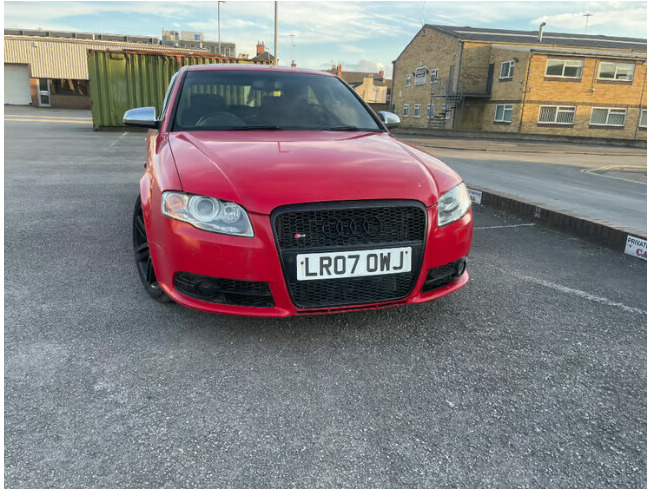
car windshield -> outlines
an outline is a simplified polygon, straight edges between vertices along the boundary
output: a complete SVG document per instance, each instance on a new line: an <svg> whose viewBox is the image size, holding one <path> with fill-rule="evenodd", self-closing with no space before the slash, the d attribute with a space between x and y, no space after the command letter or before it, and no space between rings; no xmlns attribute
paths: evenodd
<svg viewBox="0 0 650 490"><path fill-rule="evenodd" d="M216 70L212 71L190 71L185 75L176 112L172 131L270 130L382 131L376 121L351 91L337 78L322 75L286 72L234 70Z"/></svg>

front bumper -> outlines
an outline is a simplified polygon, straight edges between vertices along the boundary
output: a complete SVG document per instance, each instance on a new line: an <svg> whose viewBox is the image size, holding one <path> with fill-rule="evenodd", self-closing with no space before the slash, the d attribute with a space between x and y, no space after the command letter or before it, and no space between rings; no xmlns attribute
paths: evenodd
<svg viewBox="0 0 650 490"><path fill-rule="evenodd" d="M459 289L467 283L469 277L466 269L452 278L453 282L444 281L435 283L435 289L429 290L425 283L431 284L430 270L458 261L469 254L472 240L472 217L471 210L461 219L442 228L436 227L437 220L436 207L426 208L427 219L426 234L421 267L416 273L415 285L407 296L399 300L331 307L300 308L295 305L289 292L274 235L270 216L249 213L255 234L253 238L236 237L202 231L186 223L167 218L156 209L152 209L147 225L152 257L158 281L165 292L177 303L204 311L236 315L264 317L281 317L304 314L319 314L381 308L401 304L421 303L441 297ZM272 297L272 306L251 306L203 301L196 295L183 294L176 286L179 273L225 279L239 281L248 281L255 284L266 283Z"/></svg>

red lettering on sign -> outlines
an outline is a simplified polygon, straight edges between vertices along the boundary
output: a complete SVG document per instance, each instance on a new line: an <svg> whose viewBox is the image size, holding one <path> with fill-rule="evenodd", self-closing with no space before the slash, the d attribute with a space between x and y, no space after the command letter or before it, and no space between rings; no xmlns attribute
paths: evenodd
<svg viewBox="0 0 650 490"><path fill-rule="evenodd" d="M642 249L637 249L636 252L637 256L642 257L647 259L647 251L645 251Z"/></svg>

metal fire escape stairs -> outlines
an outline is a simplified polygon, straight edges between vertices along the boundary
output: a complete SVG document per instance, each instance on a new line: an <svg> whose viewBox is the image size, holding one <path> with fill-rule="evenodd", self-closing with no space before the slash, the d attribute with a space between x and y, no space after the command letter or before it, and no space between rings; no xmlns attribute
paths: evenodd
<svg viewBox="0 0 650 490"><path fill-rule="evenodd" d="M445 129L446 121L453 121L453 114L458 109L462 109L465 97L462 88L462 81L458 80L458 85L455 91L452 88L452 81L448 79L441 79L432 86L431 95L430 107L434 107L434 112L432 117L427 114L429 118L428 124L428 128L433 129Z"/></svg>

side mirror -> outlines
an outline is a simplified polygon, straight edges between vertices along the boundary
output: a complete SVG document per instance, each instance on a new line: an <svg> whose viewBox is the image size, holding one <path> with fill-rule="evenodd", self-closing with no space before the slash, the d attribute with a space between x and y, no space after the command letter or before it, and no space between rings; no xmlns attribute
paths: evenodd
<svg viewBox="0 0 650 490"><path fill-rule="evenodd" d="M379 111L378 115L381 121L385 124L388 129L392 129L398 127L401 121L399 117L395 114L390 112L384 111Z"/></svg>
<svg viewBox="0 0 650 490"><path fill-rule="evenodd" d="M154 107L143 107L141 108L137 108L126 111L123 118L123 124L130 126L135 126L158 129L161 122L156 119L156 111Z"/></svg>

